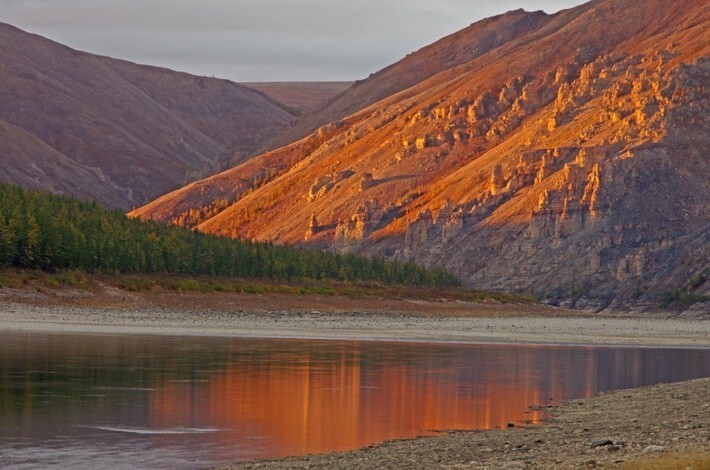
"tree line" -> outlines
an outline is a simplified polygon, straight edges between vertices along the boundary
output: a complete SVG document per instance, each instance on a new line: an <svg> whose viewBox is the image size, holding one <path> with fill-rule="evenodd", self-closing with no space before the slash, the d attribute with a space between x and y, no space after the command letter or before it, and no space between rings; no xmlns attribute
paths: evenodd
<svg viewBox="0 0 710 470"><path fill-rule="evenodd" d="M14 267L50 271L77 269L93 272L136 274L160 274L256 278L373 281L391 284L405 284L440 287L461 285L457 278L444 270L429 270L412 263L389 262L379 258L302 249L294 247L217 237L179 227L131 219L121 212L108 210L95 203L0 183L0 267Z"/></svg>

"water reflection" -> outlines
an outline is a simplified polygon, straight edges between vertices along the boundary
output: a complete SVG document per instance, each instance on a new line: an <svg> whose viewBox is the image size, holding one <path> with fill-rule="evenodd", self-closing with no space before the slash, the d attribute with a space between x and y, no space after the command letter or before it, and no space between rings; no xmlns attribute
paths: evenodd
<svg viewBox="0 0 710 470"><path fill-rule="evenodd" d="M537 423L543 416L527 407L609 390L710 375L710 350L474 345L450 345L309 341L107 337L48 335L3 335L0 339L0 465L81 466L87 458L105 465L184 467L209 466L238 460L350 449L386 440L433 433L437 430L505 427L509 422Z"/></svg>

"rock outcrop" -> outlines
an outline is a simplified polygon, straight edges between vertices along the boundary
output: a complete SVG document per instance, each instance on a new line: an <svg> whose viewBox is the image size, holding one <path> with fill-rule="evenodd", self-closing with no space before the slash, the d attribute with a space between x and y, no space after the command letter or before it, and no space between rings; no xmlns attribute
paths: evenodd
<svg viewBox="0 0 710 470"><path fill-rule="evenodd" d="M350 218L339 220L335 229L334 241L354 241L363 240L378 228L384 216L384 212L377 201L373 200L365 203L358 207L356 211Z"/></svg>

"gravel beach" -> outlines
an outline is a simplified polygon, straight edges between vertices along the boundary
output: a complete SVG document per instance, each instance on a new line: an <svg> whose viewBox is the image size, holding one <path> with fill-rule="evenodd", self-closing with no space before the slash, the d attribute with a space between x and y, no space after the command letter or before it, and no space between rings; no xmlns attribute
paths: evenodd
<svg viewBox="0 0 710 470"><path fill-rule="evenodd" d="M245 295L176 295L132 294L110 290L97 294L68 290L40 292L0 289L0 332L18 332L235 337L303 338L407 341L617 345L710 348L710 318L704 313L689 316L662 314L590 314L535 305L394 300L390 299L358 300L340 298ZM241 464L232 468L544 468L631 467L627 468L710 468L710 378L688 382L607 393L585 400L575 400L558 407L542 406L550 417L543 425L532 427L517 422L511 429L448 433L441 436L390 442L356 451Z"/></svg>
<svg viewBox="0 0 710 470"><path fill-rule="evenodd" d="M596 316L561 310L539 311L524 315L514 309L525 310L526 306L510 306L511 315L500 314L500 306L481 306L472 304L468 313L446 314L446 305L429 305L431 309L441 308L442 314L398 311L377 312L341 311L304 309L284 310L247 310L236 304L231 308L218 309L207 307L200 309L194 306L142 305L131 307L58 304L48 305L0 300L0 331L19 331L53 333L116 334L138 334L151 335L341 339L402 341L576 344L710 347L710 319L629 316Z"/></svg>

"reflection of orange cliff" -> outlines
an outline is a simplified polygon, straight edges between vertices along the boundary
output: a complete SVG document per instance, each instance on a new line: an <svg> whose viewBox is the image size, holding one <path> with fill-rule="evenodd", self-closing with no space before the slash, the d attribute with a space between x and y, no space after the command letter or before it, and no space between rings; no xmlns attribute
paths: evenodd
<svg viewBox="0 0 710 470"><path fill-rule="evenodd" d="M337 357L324 364L304 353L264 364L257 362L234 363L205 383L169 383L155 391L150 401L151 425L163 427L201 424L230 430L234 443L264 437L272 456L313 453L356 448L390 439L409 437L430 433L434 430L505 427L509 421L540 421L538 412L526 412L529 405L563 397L565 391L556 384L542 396L534 369L529 368L513 382L502 380L492 371L485 380L472 382L458 375L454 367L443 367L425 355L422 362L414 364L368 364L361 357L361 347L350 345L341 348Z"/></svg>

